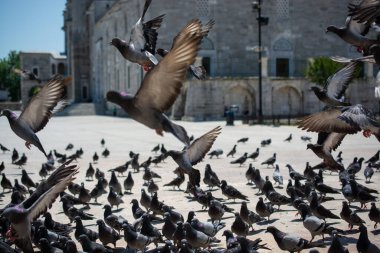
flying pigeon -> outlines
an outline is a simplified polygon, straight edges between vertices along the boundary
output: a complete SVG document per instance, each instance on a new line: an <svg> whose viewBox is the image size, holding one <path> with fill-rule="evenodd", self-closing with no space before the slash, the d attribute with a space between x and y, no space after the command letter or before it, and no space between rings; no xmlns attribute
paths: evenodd
<svg viewBox="0 0 380 253"><path fill-rule="evenodd" d="M17 74L26 79L33 81L35 81L40 84L41 82L41 81L33 72L23 69L14 68L13 71Z"/></svg>
<svg viewBox="0 0 380 253"><path fill-rule="evenodd" d="M175 101L181 90L188 66L194 62L202 38L201 33L202 23L198 20L192 20L182 30L177 37L173 44L172 50L168 54L159 64L146 74L137 93L133 96L115 91L109 91L107 94L107 100L119 105L128 113L130 117L150 128L154 129L156 133L162 136L164 132L170 132L187 146L190 144L189 138L185 129L169 120L169 118L164 114L172 105Z"/></svg>
<svg viewBox="0 0 380 253"><path fill-rule="evenodd" d="M65 91L65 87L69 80L68 78L64 79L59 75L56 75L45 85L41 89L36 95L34 95L20 115L18 116L13 112L7 109L3 110L0 114L0 116L6 116L9 122L11 128L15 134L25 141L25 146L29 149L32 144L38 148L46 157L47 155L36 133L44 128L54 113L62 109L67 104L63 99Z"/></svg>
<svg viewBox="0 0 380 253"><path fill-rule="evenodd" d="M131 31L130 39L128 43L125 41L118 38L113 38L110 44L116 47L125 59L138 64L142 66L146 71L158 64L158 61L155 56L154 57L156 44L158 34L156 30L160 27L163 20L164 14L157 17L144 23L144 17L147 10L152 1L153 0L145 0L144 8L141 17L133 27Z"/></svg>

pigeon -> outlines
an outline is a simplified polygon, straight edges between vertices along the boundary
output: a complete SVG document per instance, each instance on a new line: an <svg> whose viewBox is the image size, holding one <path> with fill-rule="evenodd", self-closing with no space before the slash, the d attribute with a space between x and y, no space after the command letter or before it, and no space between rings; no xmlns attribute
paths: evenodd
<svg viewBox="0 0 380 253"><path fill-rule="evenodd" d="M156 240L157 239L153 237L149 237L142 234L133 230L128 224L123 224L124 235L124 239L127 243L129 248L140 250L144 251L147 246Z"/></svg>
<svg viewBox="0 0 380 253"><path fill-rule="evenodd" d="M364 160L364 158L362 157L359 159L358 160L355 156L354 162L351 163L346 169L349 173L355 176L361 169L362 165L362 163Z"/></svg>
<svg viewBox="0 0 380 253"><path fill-rule="evenodd" d="M75 146L71 143L70 143L66 146L65 150L68 151L73 149L74 147Z"/></svg>
<svg viewBox="0 0 380 253"><path fill-rule="evenodd" d="M279 210L281 205L288 204L292 203L291 202L291 199L275 191L275 190L272 184L269 180L269 179L268 175L264 184L262 190L265 195L272 205L277 205Z"/></svg>
<svg viewBox="0 0 380 253"><path fill-rule="evenodd" d="M162 186L172 186L174 190L175 188L176 186L179 190L181 190L180 185L185 181L185 177L183 171L178 167L177 167L174 172L177 176L177 177L172 180L168 183L167 183Z"/></svg>
<svg viewBox="0 0 380 253"><path fill-rule="evenodd" d="M251 185L253 182L253 181L255 174L255 169L251 163L250 163L247 170L246 169L245 176L248 182L247 181L247 185Z"/></svg>
<svg viewBox="0 0 380 253"><path fill-rule="evenodd" d="M78 197L79 198L81 202L85 203L89 203L91 199L91 196L89 190L85 188L83 181L81 184L80 191Z"/></svg>
<svg viewBox="0 0 380 253"><path fill-rule="evenodd" d="M233 158L236 152L236 149L237 145L234 145L232 149L230 149L232 150L228 152L227 157L232 156L232 158Z"/></svg>
<svg viewBox="0 0 380 253"><path fill-rule="evenodd" d="M242 143L244 144L250 139L248 137L245 137L240 139L236 142L238 143Z"/></svg>
<svg viewBox="0 0 380 253"><path fill-rule="evenodd" d="M75 217L79 216L81 220L90 220L94 219L94 215L89 213L84 212L82 209L77 209L76 207L72 206L68 208L67 214L68 212L68 218L69 218L71 222L75 219ZM61 199L62 201L62 198Z"/></svg>
<svg viewBox="0 0 380 253"><path fill-rule="evenodd" d="M210 189L213 189L213 187L217 187L219 188L221 183L217 175L212 169L210 165L211 164L206 164L204 176L203 181Z"/></svg>
<svg viewBox="0 0 380 253"><path fill-rule="evenodd" d="M266 247L266 243L264 244L260 244L261 241L262 243L262 239L259 238L253 241L245 237L239 236L236 237L236 238L241 248L241 251L244 252L257 252L258 249L262 249L271 250L270 248Z"/></svg>
<svg viewBox="0 0 380 253"><path fill-rule="evenodd" d="M130 170L126 179L125 179L123 184L124 186L125 191L131 193L132 189L134 185L134 180L133 180L131 171Z"/></svg>
<svg viewBox="0 0 380 253"><path fill-rule="evenodd" d="M199 171L193 168L192 166L200 162L211 148L214 142L221 131L221 127L219 126L206 133L192 142L190 146L186 148L182 151L177 151L171 150L166 153L173 158L173 159L184 172L189 175L189 181L194 185L199 185L200 181L200 175Z"/></svg>
<svg viewBox="0 0 380 253"><path fill-rule="evenodd" d="M344 247L338 238L337 233L336 235L335 230L332 235L333 238L330 246L327 252L328 253L349 253L348 249Z"/></svg>
<svg viewBox="0 0 380 253"><path fill-rule="evenodd" d="M259 155L259 150L261 149L257 148L256 151L249 155L248 156L247 158L249 158L255 161L256 159Z"/></svg>
<svg viewBox="0 0 380 253"><path fill-rule="evenodd" d="M369 212L368 215L370 220L374 222L375 222L374 229L378 228L377 227L377 224L380 223L380 209L375 206L377 205L373 202L372 204L371 202L371 207Z"/></svg>
<svg viewBox="0 0 380 253"><path fill-rule="evenodd" d="M274 169L273 175L272 177L276 184L277 183L279 185L283 185L283 177L280 172L280 170L278 164L275 165L275 171Z"/></svg>
<svg viewBox="0 0 380 253"><path fill-rule="evenodd" d="M13 191L17 191L24 195L24 196L28 193L28 189L24 186L19 184L17 179L14 179Z"/></svg>
<svg viewBox="0 0 380 253"><path fill-rule="evenodd" d="M92 163L89 163L89 167L86 171L86 176L85 176L88 180L90 177L92 181L93 179L93 177L95 173L95 169L93 168Z"/></svg>
<svg viewBox="0 0 380 253"><path fill-rule="evenodd" d="M218 157L219 159L219 156L223 154L223 150L221 149L216 149L212 151L207 154L211 160L215 155L217 159Z"/></svg>
<svg viewBox="0 0 380 253"><path fill-rule="evenodd" d="M222 204L218 201L214 199L212 199L209 201L209 205L208 214L211 219L211 222L218 221L220 224L221 219L226 211L232 211L226 205Z"/></svg>
<svg viewBox="0 0 380 253"><path fill-rule="evenodd" d="M350 231L352 229L354 225L359 226L364 223L365 223L357 214L350 209L348 203L345 201L343 201L342 204L342 209L339 216L349 224Z"/></svg>
<svg viewBox="0 0 380 253"><path fill-rule="evenodd" d="M47 163L43 163L45 164L42 164L41 169L39 171L39 176L43 179L45 179L49 174L48 169L47 171L47 166L44 166L48 164Z"/></svg>
<svg viewBox="0 0 380 253"><path fill-rule="evenodd" d="M139 154L134 154L130 162L132 169L133 167L134 173L138 173L140 170L140 165L138 161L139 158Z"/></svg>
<svg viewBox="0 0 380 253"><path fill-rule="evenodd" d="M170 217L170 214L166 212L165 214L164 212L164 223L162 227L162 234L169 240L173 240L173 235L177 227L176 223L174 223Z"/></svg>
<svg viewBox="0 0 380 253"><path fill-rule="evenodd" d="M9 149L1 144L0 143L0 148L3 152L4 153L7 151L11 151Z"/></svg>
<svg viewBox="0 0 380 253"><path fill-rule="evenodd" d="M271 139L266 139L261 141L261 146L263 147L271 144Z"/></svg>
<svg viewBox="0 0 380 253"><path fill-rule="evenodd" d="M310 204L310 209L313 214L314 215L319 218L325 220L326 218L335 219L340 219L339 216L338 216L334 214L328 209L323 206L319 203L317 193L314 191L311 192L312 198Z"/></svg>
<svg viewBox="0 0 380 253"><path fill-rule="evenodd" d="M358 187L358 185L356 181L352 179L351 178L350 182L352 193L354 200L355 200L361 203L361 208L363 208L364 207L366 203L376 201L376 197L372 195L363 189Z"/></svg>
<svg viewBox="0 0 380 253"><path fill-rule="evenodd" d="M148 195L145 191L145 189L141 189L141 191L140 204L148 211L150 208L151 204L151 200L152 200L150 195ZM135 219L137 219L136 217Z"/></svg>
<svg viewBox="0 0 380 253"><path fill-rule="evenodd" d="M169 213L170 217L174 223L180 222L178 221L184 222L184 218L183 218L182 214L174 210L168 206L166 205L165 204L162 208L162 209L165 213Z"/></svg>
<svg viewBox="0 0 380 253"><path fill-rule="evenodd" d="M74 235L77 240L79 240L80 236L84 234L85 235L86 235L89 240L95 242L99 237L98 233L87 228L83 226L83 224L81 218L78 216L74 218L74 221L76 224Z"/></svg>
<svg viewBox="0 0 380 253"><path fill-rule="evenodd" d="M15 73L28 80L35 81L39 84L41 83L41 80L31 71L23 69L14 68L13 70Z"/></svg>
<svg viewBox="0 0 380 253"><path fill-rule="evenodd" d="M260 164L262 165L266 164L267 166L272 165L270 166L274 167L274 163L276 162L276 153L274 153L272 157L269 158Z"/></svg>
<svg viewBox="0 0 380 253"><path fill-rule="evenodd" d="M330 194L338 194L340 193L339 189L334 188L329 186L329 185L323 183L321 180L319 176L318 175L315 179L314 184L315 189L317 190L324 196L329 193Z"/></svg>
<svg viewBox="0 0 380 253"><path fill-rule="evenodd" d="M132 211L133 217L136 219L138 219L146 212L144 211L139 207L139 203L136 199L132 199L132 201L130 202L132 205ZM150 200L150 196L148 195L147 196L149 197L149 201L151 201ZM150 206L150 202L149 203Z"/></svg>
<svg viewBox="0 0 380 253"><path fill-rule="evenodd" d="M144 6L142 14L140 18L131 30L130 39L128 43L125 41L118 38L113 38L110 44L116 47L125 59L143 66L146 71L158 64L158 60L154 57L156 44L158 34L156 30L160 28L162 22L165 15L164 14L146 22L144 22L144 17L147 10L152 1L153 0L146 0Z"/></svg>
<svg viewBox="0 0 380 253"><path fill-rule="evenodd" d="M116 241L120 239L120 236L114 229L107 226L102 219L98 219L97 221L98 229L99 240L101 241L104 246L105 246L110 243L112 243L116 248Z"/></svg>
<svg viewBox="0 0 380 253"><path fill-rule="evenodd" d="M124 174L127 170L131 162L132 161L128 161L124 164L116 167L116 168L108 170L112 172L113 171L118 172L118 175L124 176Z"/></svg>
<svg viewBox="0 0 380 253"><path fill-rule="evenodd" d="M236 212L235 215L235 219L232 224L231 227L231 231L236 234L240 236L246 237L248 235L249 229L249 225L241 218L239 213Z"/></svg>
<svg viewBox="0 0 380 253"><path fill-rule="evenodd" d="M102 156L106 158L110 155L110 151L106 148L105 149L102 153Z"/></svg>
<svg viewBox="0 0 380 253"><path fill-rule="evenodd" d="M223 195L227 197L229 199L233 199L235 203L235 199L239 199L247 201L249 201L247 196L244 195L238 190L234 187L230 185L229 186L225 180L222 180L221 183L221 188L220 186Z"/></svg>
<svg viewBox="0 0 380 253"><path fill-rule="evenodd" d="M378 150L373 156L366 161L364 162L367 163L374 163L380 160L380 150Z"/></svg>
<svg viewBox="0 0 380 253"><path fill-rule="evenodd" d="M312 138L308 136L302 136L300 137L301 139L302 140L306 142L310 142Z"/></svg>
<svg viewBox="0 0 380 253"><path fill-rule="evenodd" d="M292 134L291 134L283 141L287 142L291 142L292 138Z"/></svg>
<svg viewBox="0 0 380 253"><path fill-rule="evenodd" d="M12 164L14 164L14 163L19 157L18 151L14 148L12 152L11 161L12 159Z"/></svg>
<svg viewBox="0 0 380 253"><path fill-rule="evenodd" d="M150 151L156 153L160 150L160 144L158 144Z"/></svg>
<svg viewBox="0 0 380 253"><path fill-rule="evenodd" d="M264 185L265 181L261 176L260 170L259 169L255 169L257 170L254 170L253 182L254 182L259 191L257 192L259 193L261 192Z"/></svg>
<svg viewBox="0 0 380 253"><path fill-rule="evenodd" d="M93 162L94 164L98 162L99 158L99 155L98 157L97 153L96 151L92 157Z"/></svg>
<svg viewBox="0 0 380 253"><path fill-rule="evenodd" d="M164 213L163 209L161 208L165 205L164 204L161 200L160 202L158 198L157 192L155 192L152 197L150 205L150 210L154 212L152 213L163 215Z"/></svg>
<svg viewBox="0 0 380 253"><path fill-rule="evenodd" d="M41 253L54 253L63 252L57 248L52 246L48 240L49 239L43 238L42 237L39 241L39 245L41 250Z"/></svg>
<svg viewBox="0 0 380 253"><path fill-rule="evenodd" d="M90 193L91 199L92 197L95 201L95 203L97 203L97 199L103 194L106 193L105 188L102 181L103 178L99 178L99 179L95 186L91 191Z"/></svg>
<svg viewBox="0 0 380 253"><path fill-rule="evenodd" d="M372 177L374 173L373 166L372 168L372 163L369 163L365 169L364 171L364 175L365 177L366 183L369 183L370 182Z"/></svg>
<svg viewBox="0 0 380 253"><path fill-rule="evenodd" d="M21 167L26 164L27 160L27 157L24 152L18 161L17 159L14 163L14 164L19 166L20 167Z"/></svg>
<svg viewBox="0 0 380 253"><path fill-rule="evenodd" d="M182 222L178 222L177 225L176 229L173 234L173 240L174 244L178 246L181 242L183 240L185 240L185 231L183 225L183 223Z"/></svg>
<svg viewBox="0 0 380 253"><path fill-rule="evenodd" d="M291 178L294 180L305 180L306 178L302 175L296 171L294 169L290 164L286 164L287 169L288 167L290 179Z"/></svg>
<svg viewBox="0 0 380 253"><path fill-rule="evenodd" d="M317 217L311 214L310 211L309 207L305 204L301 204L300 203L299 208L302 218L304 227L310 232L312 238L311 239L310 241L311 243L316 235L321 235L324 241L324 234L328 233L329 234L330 234L335 230L340 233L344 232L340 230L330 226L325 222Z"/></svg>
<svg viewBox="0 0 380 253"><path fill-rule="evenodd" d="M207 75L206 70L203 66L196 66L193 64L191 64L188 69L189 72L195 77L199 80L205 80ZM201 31L201 35L202 37L206 37L212 28L215 23L215 21L214 20L210 20L209 22L204 25L202 25ZM156 50L156 53L162 57L165 57L169 52L170 51L160 48ZM178 38L176 37L173 39L175 40Z"/></svg>
<svg viewBox="0 0 380 253"><path fill-rule="evenodd" d="M164 131L171 133L187 146L190 144L189 138L185 129L169 120L163 113L170 108L179 94L183 83L188 66L194 62L197 52L199 49L202 37L200 33L202 25L199 20L191 20L188 24L177 36L173 44L171 51L153 69L146 74L139 89L134 97L114 91L107 92L107 100L119 105L128 113L130 117L145 125L150 128L155 129L157 134L162 135ZM158 85L162 88L157 89Z"/></svg>
<svg viewBox="0 0 380 253"><path fill-rule="evenodd" d="M72 231L73 229L70 225L61 223L53 220L52 216L50 212L46 212L43 216L45 217L44 222L44 226L48 229L54 232L59 233L68 233Z"/></svg>
<svg viewBox="0 0 380 253"><path fill-rule="evenodd" d="M105 223L111 227L119 232L122 228L122 224L125 222L127 222L127 220L121 216L116 216L116 215L112 213L112 210L110 205L107 204L103 206L104 212L104 219Z"/></svg>
<svg viewBox="0 0 380 253"><path fill-rule="evenodd" d="M337 35L343 40L351 45L356 47L365 54L368 54L368 51L371 46L376 44L380 44L380 41L367 38L367 37L363 36L368 33L369 28L370 24L366 24L357 22L352 16L347 16L344 26L340 27L332 26L327 26L326 32L331 32Z"/></svg>
<svg viewBox="0 0 380 253"><path fill-rule="evenodd" d="M66 104L63 99L65 88L67 81L58 75L55 75L47 84L43 86L39 92L31 99L22 112L19 117L13 112L7 109L1 111L0 116L6 116L9 122L11 128L15 134L25 141L25 146L29 149L32 144L38 148L46 157L47 155L36 133L44 128L52 116L54 112L61 110Z"/></svg>
<svg viewBox="0 0 380 253"><path fill-rule="evenodd" d="M32 195L21 203L13 207L6 208L1 215L10 220L14 237L12 236L16 244L26 253L34 252L32 246L30 234L31 228L31 222L48 209L56 199L60 192L64 191L69 183L74 180L74 177L78 170L77 165L69 165L70 161L61 166L45 181L41 182Z"/></svg>
<svg viewBox="0 0 380 253"><path fill-rule="evenodd" d="M1 174L2 176L0 183L1 187L3 188L3 192L7 189L9 189L11 192L13 188L12 183L5 175L4 173Z"/></svg>
<svg viewBox="0 0 380 253"><path fill-rule="evenodd" d="M142 219L142 223L140 231L141 234L149 237L154 238L154 244L157 246L159 242L162 242L162 235L160 231L155 227L153 226L151 222L150 216L149 214L145 214L141 217Z"/></svg>
<svg viewBox="0 0 380 253"><path fill-rule="evenodd" d="M152 180L151 179L148 183L147 187L147 191L152 195L155 193L159 190L159 186Z"/></svg>
<svg viewBox="0 0 380 253"><path fill-rule="evenodd" d="M194 218L190 221L189 221L192 227L197 230L202 232L211 237L214 237L219 231L225 227L225 224L221 223L202 222L197 219L198 218Z"/></svg>
<svg viewBox="0 0 380 253"><path fill-rule="evenodd" d="M113 170L111 173L111 178L109 182L109 186L113 188L113 189L116 193L121 194L122 192L122 187L116 176L115 172Z"/></svg>
<svg viewBox="0 0 380 253"><path fill-rule="evenodd" d="M259 201L257 203L256 207L256 211L259 216L263 218L267 217L267 219L269 222L271 214L275 211L274 210L273 205L270 203L264 203L264 202L262 197L259 197Z"/></svg>
<svg viewBox="0 0 380 253"><path fill-rule="evenodd" d="M195 230L189 223L186 222L182 225L184 226L185 234L185 238L192 247L197 248L203 248L207 247L211 244L214 243L218 243L221 241L214 237L211 237L200 231Z"/></svg>
<svg viewBox="0 0 380 253"><path fill-rule="evenodd" d="M115 204L119 209L119 205L124 202L121 197L117 195L117 194L114 190L112 186L110 186L109 189L109 193L107 197L107 199L109 203L111 205L111 209Z"/></svg>
<svg viewBox="0 0 380 253"><path fill-rule="evenodd" d="M111 253L113 252L112 249L109 249L105 247L102 245L90 240L85 234L83 234L79 236L78 240L82 246L84 252L103 253Z"/></svg>
<svg viewBox="0 0 380 253"><path fill-rule="evenodd" d="M350 62L345 66L329 77L325 83L324 87L322 89L318 86L312 86L311 89L313 91L320 101L324 102L327 106L349 106L350 104L342 101L345 99L345 92L353 78L355 73L358 66L358 62Z"/></svg>
<svg viewBox="0 0 380 253"><path fill-rule="evenodd" d="M242 156L235 160L230 162L232 164L239 164L239 166L240 166L245 163L245 162L247 159L247 157L248 153L244 153L243 156Z"/></svg>
<svg viewBox="0 0 380 253"><path fill-rule="evenodd" d="M280 231L280 230L273 226L268 226L266 230L266 232L268 232L272 234L278 246L281 250L292 252L299 252L310 247L310 244L308 240L304 239L299 236L295 234L291 234Z"/></svg>
<svg viewBox="0 0 380 253"><path fill-rule="evenodd" d="M321 112L315 113L311 115L305 117L298 123L298 127L304 130L316 132L333 132L343 134L354 134L362 130L365 137L369 137L372 133L380 142L380 126L372 112L371 112L361 104L351 106L333 107Z"/></svg>
<svg viewBox="0 0 380 253"><path fill-rule="evenodd" d="M380 248L375 244L370 242L368 238L368 234L367 229L364 225L360 225L359 228L360 234L357 242L356 247L359 253L378 253L380 252Z"/></svg>
<svg viewBox="0 0 380 253"><path fill-rule="evenodd" d="M243 201L241 205L240 214L240 216L244 222L245 221L252 229L252 232L254 229L252 224L265 220L262 218L257 214L252 211L249 210L247 206L247 202Z"/></svg>

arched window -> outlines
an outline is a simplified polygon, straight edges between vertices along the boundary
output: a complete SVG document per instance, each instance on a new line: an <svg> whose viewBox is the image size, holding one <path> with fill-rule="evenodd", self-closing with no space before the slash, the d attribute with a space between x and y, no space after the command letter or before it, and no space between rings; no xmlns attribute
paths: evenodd
<svg viewBox="0 0 380 253"><path fill-rule="evenodd" d="M277 19L280 20L289 19L289 0L277 0L276 3L276 9Z"/></svg>
<svg viewBox="0 0 380 253"><path fill-rule="evenodd" d="M66 73L66 68L64 64L65 63L59 63L58 66L58 74L65 75Z"/></svg>

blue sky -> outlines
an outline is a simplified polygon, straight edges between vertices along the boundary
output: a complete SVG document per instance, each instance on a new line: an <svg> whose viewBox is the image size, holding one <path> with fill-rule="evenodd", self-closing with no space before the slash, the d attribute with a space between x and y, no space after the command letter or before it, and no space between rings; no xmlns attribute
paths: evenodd
<svg viewBox="0 0 380 253"><path fill-rule="evenodd" d="M64 34L62 30L63 22L63 11L65 7L66 0L0 0L0 58L6 57L11 50L22 51L45 51L57 53L64 52Z"/></svg>

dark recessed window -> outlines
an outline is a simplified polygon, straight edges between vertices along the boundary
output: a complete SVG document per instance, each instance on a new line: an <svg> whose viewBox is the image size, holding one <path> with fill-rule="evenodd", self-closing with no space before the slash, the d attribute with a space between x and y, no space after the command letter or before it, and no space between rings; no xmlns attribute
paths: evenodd
<svg viewBox="0 0 380 253"><path fill-rule="evenodd" d="M56 68L55 64L52 64L52 75L55 75L56 73Z"/></svg>
<svg viewBox="0 0 380 253"><path fill-rule="evenodd" d="M289 77L289 59L287 58L277 58L276 61L276 76L281 77Z"/></svg>
<svg viewBox="0 0 380 253"><path fill-rule="evenodd" d="M203 57L202 60L202 65L205 69L206 71L206 73L209 77L210 73L211 65L211 61L210 57Z"/></svg>
<svg viewBox="0 0 380 253"><path fill-rule="evenodd" d="M38 68L33 68L33 74L36 76L38 76L39 73Z"/></svg>
<svg viewBox="0 0 380 253"><path fill-rule="evenodd" d="M87 94L88 96L87 91L87 86L83 86L82 89L82 98L83 100L87 100Z"/></svg>

